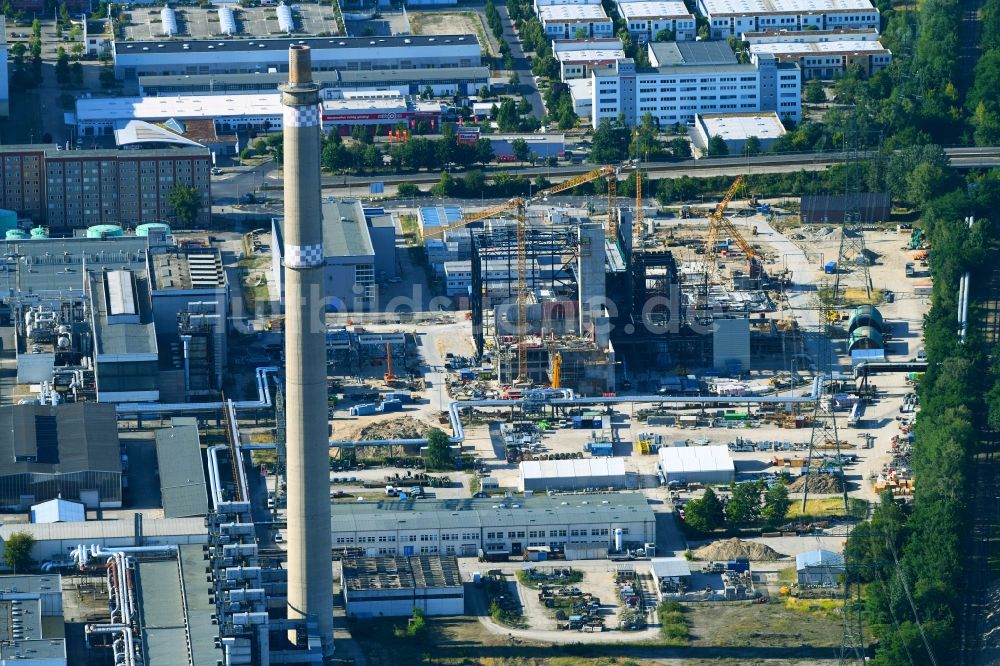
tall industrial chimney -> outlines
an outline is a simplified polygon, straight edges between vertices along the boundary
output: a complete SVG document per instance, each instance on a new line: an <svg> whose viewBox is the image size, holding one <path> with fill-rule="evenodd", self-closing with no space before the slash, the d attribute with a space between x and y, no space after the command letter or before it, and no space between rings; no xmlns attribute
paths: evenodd
<svg viewBox="0 0 1000 666"><path fill-rule="evenodd" d="M333 654L332 586L327 401L323 273L324 259L322 225L320 163L320 86L312 81L310 48L300 44L289 48L289 82L280 87L283 108L284 148L284 251L286 310L286 425L288 619L304 618L317 625L324 655ZM304 644L306 636L289 636L300 645Z"/></svg>

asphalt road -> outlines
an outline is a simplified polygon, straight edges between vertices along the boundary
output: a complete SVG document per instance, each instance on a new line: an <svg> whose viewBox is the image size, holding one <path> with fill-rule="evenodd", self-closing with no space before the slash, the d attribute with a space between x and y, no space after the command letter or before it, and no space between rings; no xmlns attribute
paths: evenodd
<svg viewBox="0 0 1000 666"><path fill-rule="evenodd" d="M519 91L532 106L531 115L541 120L545 114L545 110L542 98L538 91L532 75L530 63L527 59L517 34L513 30L513 26L507 8L505 4L497 4L496 8L500 16L504 29L503 37L510 47L515 70L520 81Z"/></svg>

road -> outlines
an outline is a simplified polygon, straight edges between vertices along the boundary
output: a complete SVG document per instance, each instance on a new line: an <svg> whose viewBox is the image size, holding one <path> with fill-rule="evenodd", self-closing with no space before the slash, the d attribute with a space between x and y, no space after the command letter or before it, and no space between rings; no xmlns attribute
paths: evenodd
<svg viewBox="0 0 1000 666"><path fill-rule="evenodd" d="M802 170L821 170L843 162L844 156L838 152L782 155L764 155L748 158L733 157L700 159L677 162L641 162L638 166L643 170L645 178L679 177L685 175L701 177L744 174L751 170L754 174L787 172ZM213 203L217 206L233 206L239 197L261 188L266 189L269 199L281 201L282 174L271 162L252 168L235 167L225 169L224 175L213 178ZM366 176L325 175L322 182L324 190L337 190L338 196L365 197L372 182L383 182L390 191L393 185L404 182L423 184L437 183L441 173L432 171L406 174L385 174ZM551 182L560 182L570 177L593 170L594 166L585 164L565 164L554 167L546 166L527 167L489 166L481 168L490 179L494 173L504 172L533 179L540 174ZM966 148L945 148L954 168L964 169L1000 167L1000 147ZM483 199L484 206L491 201Z"/></svg>
<svg viewBox="0 0 1000 666"><path fill-rule="evenodd" d="M503 37L510 47L515 70L520 81L519 91L532 106L531 115L541 120L545 113L544 105L533 78L530 63L527 58L517 35L514 31L506 4L497 4L496 8L503 24L504 32Z"/></svg>

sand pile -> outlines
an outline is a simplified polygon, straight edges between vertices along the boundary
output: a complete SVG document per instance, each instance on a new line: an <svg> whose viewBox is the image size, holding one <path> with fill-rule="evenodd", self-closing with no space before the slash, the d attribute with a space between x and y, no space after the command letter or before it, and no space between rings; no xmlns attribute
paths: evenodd
<svg viewBox="0 0 1000 666"><path fill-rule="evenodd" d="M823 494L835 494L843 492L843 482L840 476L830 474L808 474L796 478L788 487L789 492L806 492L808 483L808 493Z"/></svg>
<svg viewBox="0 0 1000 666"><path fill-rule="evenodd" d="M432 426L410 416L403 416L375 422L368 422L361 426L356 425L337 434L347 440L415 439L425 437L428 431Z"/></svg>
<svg viewBox="0 0 1000 666"><path fill-rule="evenodd" d="M747 558L754 561L775 561L784 556L766 545L755 542L741 540L737 538L732 538L727 540L717 541L694 551L694 557L699 560L726 561L742 558Z"/></svg>

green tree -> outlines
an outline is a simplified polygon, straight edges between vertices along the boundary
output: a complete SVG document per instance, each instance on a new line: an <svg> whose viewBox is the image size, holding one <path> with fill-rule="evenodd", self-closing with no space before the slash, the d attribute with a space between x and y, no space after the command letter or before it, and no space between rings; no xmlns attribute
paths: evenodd
<svg viewBox="0 0 1000 666"><path fill-rule="evenodd" d="M743 147L742 154L745 156L754 156L758 155L762 152L761 141L757 136L749 136L746 140Z"/></svg>
<svg viewBox="0 0 1000 666"><path fill-rule="evenodd" d="M509 79L509 85L515 88L520 85L520 80L519 76L517 72L513 72ZM507 67L507 69L512 69L512 67Z"/></svg>
<svg viewBox="0 0 1000 666"><path fill-rule="evenodd" d="M761 512L761 516L768 525L777 525L783 522L791 505L791 501L788 496L788 492L787 487L783 484L779 483L766 490L764 497L764 503Z"/></svg>
<svg viewBox="0 0 1000 666"><path fill-rule="evenodd" d="M588 29L580 27L574 31L573 38L577 40L583 40L588 38L589 34Z"/></svg>
<svg viewBox="0 0 1000 666"><path fill-rule="evenodd" d="M516 138L511 144L514 157L518 161L523 162L528 160L530 152L527 142L522 138Z"/></svg>
<svg viewBox="0 0 1000 666"><path fill-rule="evenodd" d="M437 428L433 428L428 431L427 440L427 445L424 455L426 465L428 469L437 470L450 470L454 468L454 463L451 454L450 444L447 436L444 432Z"/></svg>
<svg viewBox="0 0 1000 666"><path fill-rule="evenodd" d="M499 108L497 116L497 122L499 130L506 133L519 131L520 123L520 118L514 100L510 98L504 98Z"/></svg>
<svg viewBox="0 0 1000 666"><path fill-rule="evenodd" d="M115 86L117 82L114 70L111 66L103 66L99 74L99 80L103 88L111 88Z"/></svg>
<svg viewBox="0 0 1000 666"><path fill-rule="evenodd" d="M492 143L487 139L480 138L475 145L475 161L481 164L489 164L495 157Z"/></svg>
<svg viewBox="0 0 1000 666"><path fill-rule="evenodd" d="M654 42L663 42L674 41L675 35L673 31L669 29L662 29L657 31L654 37Z"/></svg>
<svg viewBox="0 0 1000 666"><path fill-rule="evenodd" d="M723 138L718 135L712 135L709 140L706 151L708 157L725 156L729 154L728 146Z"/></svg>
<svg viewBox="0 0 1000 666"><path fill-rule="evenodd" d="M597 164L612 164L620 162L626 157L629 145L628 138L628 129L613 125L606 119L601 121L592 138L590 157L591 161Z"/></svg>
<svg viewBox="0 0 1000 666"><path fill-rule="evenodd" d="M657 159L662 151L662 147L658 139L658 129L655 119L650 112L646 112L641 118L639 123L632 133L632 141L629 147L629 153L631 157L639 159Z"/></svg>
<svg viewBox="0 0 1000 666"><path fill-rule="evenodd" d="M64 86L70 83L71 79L71 74L70 70L69 57L65 49L60 46L57 50L57 60L55 68L56 79L60 86Z"/></svg>
<svg viewBox="0 0 1000 666"><path fill-rule="evenodd" d="M805 101L809 103L818 104L826 102L827 98L822 82L817 79L812 79L806 86L804 92Z"/></svg>
<svg viewBox="0 0 1000 666"><path fill-rule="evenodd" d="M70 77L73 85L79 87L83 87L84 76L83 67L80 62L73 62L70 67Z"/></svg>
<svg viewBox="0 0 1000 666"><path fill-rule="evenodd" d="M171 190L166 201L173 211L175 217L182 227L189 227L194 224L202 207L202 202L198 190L192 186L178 182Z"/></svg>
<svg viewBox="0 0 1000 666"><path fill-rule="evenodd" d="M490 92L488 86L484 85L479 89L478 94L480 100L484 100L490 98Z"/></svg>
<svg viewBox="0 0 1000 666"><path fill-rule="evenodd" d="M401 182L397 187L397 197L402 198L414 198L422 196L422 192L414 183L406 181L407 182Z"/></svg>
<svg viewBox="0 0 1000 666"><path fill-rule="evenodd" d="M690 143L686 138L677 137L670 140L669 145L670 154L673 159L680 160L690 159L692 155L692 152Z"/></svg>
<svg viewBox="0 0 1000 666"><path fill-rule="evenodd" d="M456 186L454 179L448 172L442 172L438 182L431 188L432 195L443 198L449 196L455 192Z"/></svg>
<svg viewBox="0 0 1000 666"><path fill-rule="evenodd" d="M483 191L486 185L486 178L482 171L478 170L471 170L466 173L463 178L463 186L467 196L472 196Z"/></svg>
<svg viewBox="0 0 1000 666"><path fill-rule="evenodd" d="M15 574L25 571L34 561L31 556L35 541L34 537L29 533L21 531L11 534L4 543L4 563L13 570Z"/></svg>
<svg viewBox="0 0 1000 666"><path fill-rule="evenodd" d="M760 488L756 482L747 482L736 485L731 498L725 507L726 522L731 526L749 525L757 522L761 514L761 507Z"/></svg>
<svg viewBox="0 0 1000 666"><path fill-rule="evenodd" d="M713 489L709 487L705 491L702 497L688 502L685 506L685 522L693 529L700 532L711 532L721 526L723 519L723 507Z"/></svg>

